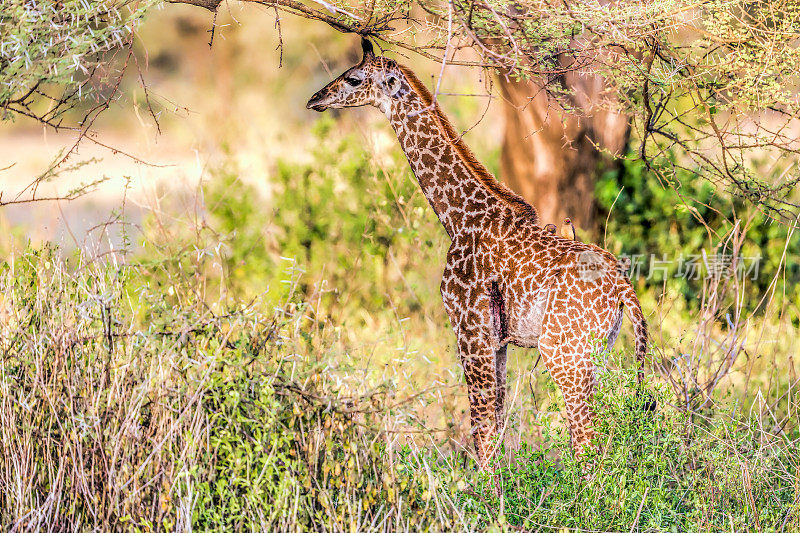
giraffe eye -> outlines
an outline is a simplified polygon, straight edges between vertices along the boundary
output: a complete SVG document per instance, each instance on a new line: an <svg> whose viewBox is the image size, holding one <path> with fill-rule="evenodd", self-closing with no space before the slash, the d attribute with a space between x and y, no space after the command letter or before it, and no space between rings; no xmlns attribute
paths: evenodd
<svg viewBox="0 0 800 533"><path fill-rule="evenodd" d="M344 80L346 83L352 87L356 87L360 85L361 84L363 80L357 78L351 77L345 77Z"/></svg>

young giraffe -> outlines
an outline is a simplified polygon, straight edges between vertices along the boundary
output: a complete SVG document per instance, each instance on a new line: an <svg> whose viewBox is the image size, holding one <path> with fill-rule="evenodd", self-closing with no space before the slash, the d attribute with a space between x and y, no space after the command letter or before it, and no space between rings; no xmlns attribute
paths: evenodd
<svg viewBox="0 0 800 533"><path fill-rule="evenodd" d="M606 340L610 349L620 329L623 305L628 311L636 334L636 356L643 366L648 332L642 310L629 280L618 275L617 260L612 254L595 246L552 236L539 227L536 210L494 177L476 159L444 115L428 90L409 69L384 56L376 56L369 41L362 40L363 59L312 96L306 107L320 112L327 109L373 105L387 115L421 188L451 240L440 289L444 305L457 338L457 345L467 384L473 434L480 466L488 467L503 432L506 385L506 345L538 348L549 372L564 395L573 451L579 453L593 438L589 400L595 384L595 371L591 356L595 342Z"/></svg>

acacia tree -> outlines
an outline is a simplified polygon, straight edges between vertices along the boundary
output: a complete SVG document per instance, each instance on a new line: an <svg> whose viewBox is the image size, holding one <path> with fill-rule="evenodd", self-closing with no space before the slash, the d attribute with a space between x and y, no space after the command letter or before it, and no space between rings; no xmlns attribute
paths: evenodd
<svg viewBox="0 0 800 533"><path fill-rule="evenodd" d="M591 230L595 221L594 197L595 178L600 166L606 167L613 164L613 157L621 154L629 141L630 131L627 114L621 110L614 93L608 94L608 85L600 75L591 72L569 71L560 75L559 85L568 89L569 95L559 99L549 94L548 79L516 80L498 75L498 84L502 93L505 122L501 162L501 177L513 189L536 207L543 223L559 223L569 216L578 227ZM565 99L568 105L562 105L560 101Z"/></svg>
<svg viewBox="0 0 800 533"><path fill-rule="evenodd" d="M592 226L594 177L602 151L618 154L629 140L628 114L633 117L640 156L666 182L675 184L676 171L682 167L791 220L796 211L790 195L798 174L791 161L797 154L797 86L798 6L787 2L659 2L649 6L601 3L565 2L566 18L580 23L580 33L568 42L547 46L559 39L536 41L549 14L527 3L517 3L503 16L489 5L473 36L487 35L511 44L510 50L494 60L513 61L516 67L524 56L534 67L515 80L500 76L507 118L502 161L503 174L510 184L539 207L545 219L555 222L569 214L585 227ZM771 180L758 179L747 161L756 154L769 154L779 160ZM774 48L782 38L787 49ZM747 123L762 131L760 137Z"/></svg>
<svg viewBox="0 0 800 533"><path fill-rule="evenodd" d="M500 0L332 0L241 0L274 8L278 24L282 12L319 21L338 31L368 35L386 45L413 52L442 64L466 64L490 69L504 79L530 83L547 91L545 110L556 113L588 110L579 104L582 88L568 79L605 80L607 98L593 100L590 106L593 118L602 112L628 115L637 154L665 184L674 184L679 170L687 171L755 204L770 216L796 223L799 204L793 189L800 178L797 168L800 103L800 5L794 0L657 0L647 3L530 0L511 2ZM89 92L96 103L73 124L64 124L65 112L84 102L97 75L109 81L108 64L116 65L115 75L130 67L135 23L151 3L108 0L101 2L6 0L0 15L0 104L5 119L19 115L33 117L54 128L74 127L88 136L93 120L115 97L119 83L99 84L107 90ZM615 149L620 144L599 139L608 129L592 122L592 135L586 135L584 144ZM167 0L200 6L216 12L222 0ZM754 158L771 160L766 174L752 163ZM519 104L504 80L501 88L513 103ZM124 58L110 64L108 55L116 53ZM26 45L22 36L35 36ZM568 118L563 131L571 130Z"/></svg>
<svg viewBox="0 0 800 533"><path fill-rule="evenodd" d="M56 131L71 130L78 133L76 141L22 191L14 197L4 197L0 190L0 206L52 199L38 195L38 184L52 178L65 166L80 142L86 140L103 145L103 141L92 136L92 125L119 95L121 83L126 70L137 61L133 51L135 30L146 10L154 2L144 1L133 3L122 0L106 0L91 2L70 0L56 1L3 0L0 10L0 121L12 121L20 117L31 118ZM73 198L88 190L90 184L69 193L65 198ZM0 171L8 167L0 161Z"/></svg>

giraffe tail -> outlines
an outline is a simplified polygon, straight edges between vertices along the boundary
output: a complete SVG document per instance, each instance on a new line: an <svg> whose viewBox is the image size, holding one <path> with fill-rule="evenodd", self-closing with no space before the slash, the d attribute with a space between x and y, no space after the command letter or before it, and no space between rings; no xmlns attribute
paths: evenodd
<svg viewBox="0 0 800 533"><path fill-rule="evenodd" d="M624 280L622 284L621 301L625 308L633 325L635 337L635 353L638 364L637 375L637 380L641 386L644 379L644 368L647 351L648 335L647 324L639 300L632 286L628 280ZM643 409L647 411L654 411L656 406L655 398L648 394L648 398L643 401ZM643 394L640 387L639 395Z"/></svg>

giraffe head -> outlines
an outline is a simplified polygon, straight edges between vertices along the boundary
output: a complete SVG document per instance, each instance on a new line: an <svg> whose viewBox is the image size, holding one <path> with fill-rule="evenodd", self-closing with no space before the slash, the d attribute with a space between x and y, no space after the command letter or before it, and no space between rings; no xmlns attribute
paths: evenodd
<svg viewBox="0 0 800 533"><path fill-rule="evenodd" d="M307 104L307 108L320 112L330 108L339 108L372 105L379 108L385 113L390 109L393 100L399 99L408 92L410 88L402 71L396 62L388 58L374 55L372 44L367 39L362 39L362 45L363 57L360 63L349 69L313 95Z"/></svg>

